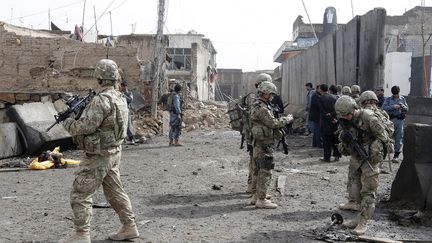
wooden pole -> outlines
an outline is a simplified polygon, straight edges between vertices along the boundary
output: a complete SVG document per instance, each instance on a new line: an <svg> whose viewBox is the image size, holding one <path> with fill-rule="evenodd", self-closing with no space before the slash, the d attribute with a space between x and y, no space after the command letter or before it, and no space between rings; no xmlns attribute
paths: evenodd
<svg viewBox="0 0 432 243"><path fill-rule="evenodd" d="M49 24L49 28L47 29L51 30L51 25L50 12L50 7L48 10L48 16Z"/></svg>
<svg viewBox="0 0 432 243"><path fill-rule="evenodd" d="M86 0L84 2L83 11L82 24L82 28L84 32L84 26L85 12L86 4Z"/></svg>
<svg viewBox="0 0 432 243"><path fill-rule="evenodd" d="M160 80L163 75L162 63L165 58L163 55L164 46L163 41L164 16L165 8L165 0L159 0L158 9L158 22L156 38L155 42L155 52L153 66L152 89L152 94L151 113L152 117L157 118L157 103L159 95L159 86Z"/></svg>
<svg viewBox="0 0 432 243"><path fill-rule="evenodd" d="M96 35L96 39L95 41L97 44L98 40L98 32L99 34L97 26L97 21L96 14L95 5L93 5L94 15L95 25Z"/></svg>

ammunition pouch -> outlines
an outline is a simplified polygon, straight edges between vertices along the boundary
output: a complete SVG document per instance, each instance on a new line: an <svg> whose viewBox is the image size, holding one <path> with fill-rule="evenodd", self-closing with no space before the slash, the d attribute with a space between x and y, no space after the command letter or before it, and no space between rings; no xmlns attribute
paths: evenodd
<svg viewBox="0 0 432 243"><path fill-rule="evenodd" d="M270 170L274 169L275 163L274 165L274 160L273 156L267 155L269 154L264 154L264 156L258 159L257 160L257 165L258 169L269 170Z"/></svg>

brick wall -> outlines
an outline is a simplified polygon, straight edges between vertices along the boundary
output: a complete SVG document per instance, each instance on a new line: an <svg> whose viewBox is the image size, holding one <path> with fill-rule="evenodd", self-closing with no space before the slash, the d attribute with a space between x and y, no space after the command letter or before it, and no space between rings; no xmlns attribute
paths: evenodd
<svg viewBox="0 0 432 243"><path fill-rule="evenodd" d="M35 37L31 35L17 34L7 29L7 24L0 24L0 91L29 92L74 92L88 90L88 88L98 88L97 82L92 76L94 66L98 60L107 57L115 61L124 71L131 87L138 87L142 89L139 80L139 62L137 53L138 49L133 44L120 44L115 47L107 48L100 44L88 43L84 43L72 40L60 35L44 37Z"/></svg>

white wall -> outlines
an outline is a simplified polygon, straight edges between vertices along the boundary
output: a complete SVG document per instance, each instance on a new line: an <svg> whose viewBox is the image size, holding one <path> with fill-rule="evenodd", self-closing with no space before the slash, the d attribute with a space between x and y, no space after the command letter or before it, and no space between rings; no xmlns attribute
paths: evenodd
<svg viewBox="0 0 432 243"><path fill-rule="evenodd" d="M405 96L409 94L410 90L410 83L409 79L411 75L411 66L412 52L391 52L386 54L385 60L384 79L384 84L385 82L384 88L385 96L391 96L391 88L395 85L400 86L400 94Z"/></svg>

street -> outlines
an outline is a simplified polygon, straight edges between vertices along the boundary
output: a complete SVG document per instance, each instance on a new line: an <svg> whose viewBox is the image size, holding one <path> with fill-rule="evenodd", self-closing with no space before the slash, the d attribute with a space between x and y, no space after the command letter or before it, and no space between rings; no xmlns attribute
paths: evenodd
<svg viewBox="0 0 432 243"><path fill-rule="evenodd" d="M256 209L249 204L250 198L246 193L247 169L248 156L246 150L239 150L240 138L238 132L220 129L195 131L182 134L183 147L169 147L167 139L159 136L149 140L148 144L132 145L124 145L121 172L123 184L131 200L141 238L137 242L318 242L317 234L324 231L330 225L332 212L340 212L345 219L353 217L353 213L338 210L337 205L345 201L348 158L344 156L339 162L325 163L319 161L323 151L310 147L311 137L293 135L289 137L289 154L285 155L280 151L275 153L276 167L273 174L272 200L280 206L274 210ZM69 203L69 194L77 167L64 169L53 169L41 171L0 172L0 242L55 242L71 233L73 229L72 212ZM403 227L388 219L389 213L387 206L392 181L398 168L398 164L393 164L393 173L380 175L377 209L370 223L367 235L395 239L432 239L432 230L424 226ZM108 235L118 230L121 225L114 211L110 208L103 207L106 203L101 190L94 196L94 204L102 207L94 208L91 233L92 242L104 242ZM276 192L276 182L279 176L286 176L285 188L280 192ZM65 158L79 159L82 154L78 151L65 151ZM349 232L339 226L335 226L337 232ZM20 158L13 158L0 161L2 163ZM383 167L388 169L386 162Z"/></svg>

